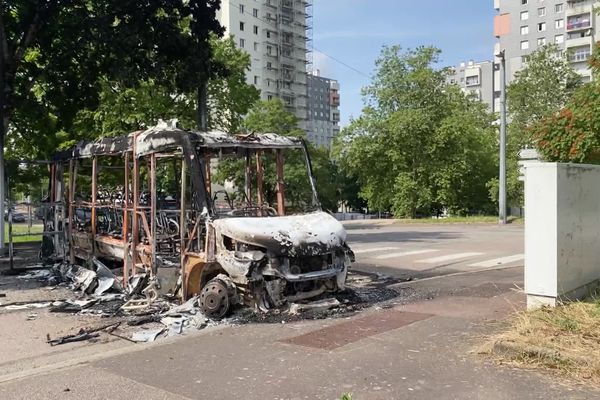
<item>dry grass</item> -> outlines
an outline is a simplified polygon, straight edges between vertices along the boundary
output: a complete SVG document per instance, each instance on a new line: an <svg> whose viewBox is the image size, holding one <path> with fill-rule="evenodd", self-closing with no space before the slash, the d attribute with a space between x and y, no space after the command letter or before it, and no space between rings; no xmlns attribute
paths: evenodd
<svg viewBox="0 0 600 400"><path fill-rule="evenodd" d="M536 311L520 312L507 321L507 326L499 333L494 335L479 351L492 354L503 362L508 362L519 366L554 370L566 377L600 386L600 299L570 303L554 308L544 308Z"/></svg>

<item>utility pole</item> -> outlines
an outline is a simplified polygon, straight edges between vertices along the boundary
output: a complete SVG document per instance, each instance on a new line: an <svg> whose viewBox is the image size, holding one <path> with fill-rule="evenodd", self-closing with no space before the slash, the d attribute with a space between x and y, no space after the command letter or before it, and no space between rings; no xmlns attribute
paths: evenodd
<svg viewBox="0 0 600 400"><path fill-rule="evenodd" d="M505 50L503 50L497 55L500 59L500 84L501 88L500 107L500 117L499 170L499 223L504 226L507 222L506 208L506 128L507 124L506 107L506 71Z"/></svg>
<svg viewBox="0 0 600 400"><path fill-rule="evenodd" d="M6 194L5 168L4 151L5 138L7 131L7 125L6 82L6 61L5 56L6 50L4 47L5 39L3 25L0 20L0 252L4 253L6 249L5 246L5 223L4 218Z"/></svg>

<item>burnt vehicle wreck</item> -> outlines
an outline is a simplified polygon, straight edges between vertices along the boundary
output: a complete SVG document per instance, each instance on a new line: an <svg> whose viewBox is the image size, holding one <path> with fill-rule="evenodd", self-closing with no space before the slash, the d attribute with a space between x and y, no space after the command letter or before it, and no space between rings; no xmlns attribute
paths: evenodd
<svg viewBox="0 0 600 400"><path fill-rule="evenodd" d="M123 136L79 144L73 148L56 154L50 165L49 201L53 204L48 220L52 228L63 233L45 237L45 258L94 267L91 260L98 259L114 268L122 268L123 287L140 275L149 276L160 293L179 297L183 301L197 296L199 304L205 314L214 318L223 317L235 304L243 304L263 311L344 289L347 273L354 256L346 242L346 232L340 223L320 208L309 154L303 140L271 134L230 135L215 131L207 132L183 131L172 124L162 123L155 127ZM306 194L308 213L295 207L286 199L285 158L291 151L304 164L310 193ZM216 168L227 161L241 178L238 184L230 184L233 191L215 183Z"/></svg>

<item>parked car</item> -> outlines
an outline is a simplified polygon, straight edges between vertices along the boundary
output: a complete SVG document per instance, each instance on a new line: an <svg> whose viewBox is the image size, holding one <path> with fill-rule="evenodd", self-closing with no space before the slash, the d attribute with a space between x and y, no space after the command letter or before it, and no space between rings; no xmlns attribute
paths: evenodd
<svg viewBox="0 0 600 400"><path fill-rule="evenodd" d="M20 223L25 222L27 221L27 217L26 214L17 212L12 212L12 222ZM4 220L7 221L8 221L8 211L5 211Z"/></svg>

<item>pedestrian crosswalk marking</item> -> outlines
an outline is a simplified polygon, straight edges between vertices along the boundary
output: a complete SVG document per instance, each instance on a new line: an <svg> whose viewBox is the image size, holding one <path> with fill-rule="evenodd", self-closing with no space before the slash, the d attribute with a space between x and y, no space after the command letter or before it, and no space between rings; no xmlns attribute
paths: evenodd
<svg viewBox="0 0 600 400"><path fill-rule="evenodd" d="M524 260L524 254L517 254L509 256L488 260L468 265L470 267L474 267L489 268L514 262Z"/></svg>
<svg viewBox="0 0 600 400"><path fill-rule="evenodd" d="M417 262L422 263L427 263L431 264L443 262L456 260L465 258L472 257L484 254L485 253L473 252L468 252L464 253L459 253L442 256L427 259L417 260Z"/></svg>
<svg viewBox="0 0 600 400"><path fill-rule="evenodd" d="M366 248L354 250L352 251L356 254L359 254L371 252L376 252L387 251L396 250L399 248L397 247L382 247L378 248Z"/></svg>
<svg viewBox="0 0 600 400"><path fill-rule="evenodd" d="M399 252L381 255L374 258L379 259L386 259L400 257L415 255L428 253L435 252L439 251L440 250L430 249L426 249L422 250L418 250Z"/></svg>

